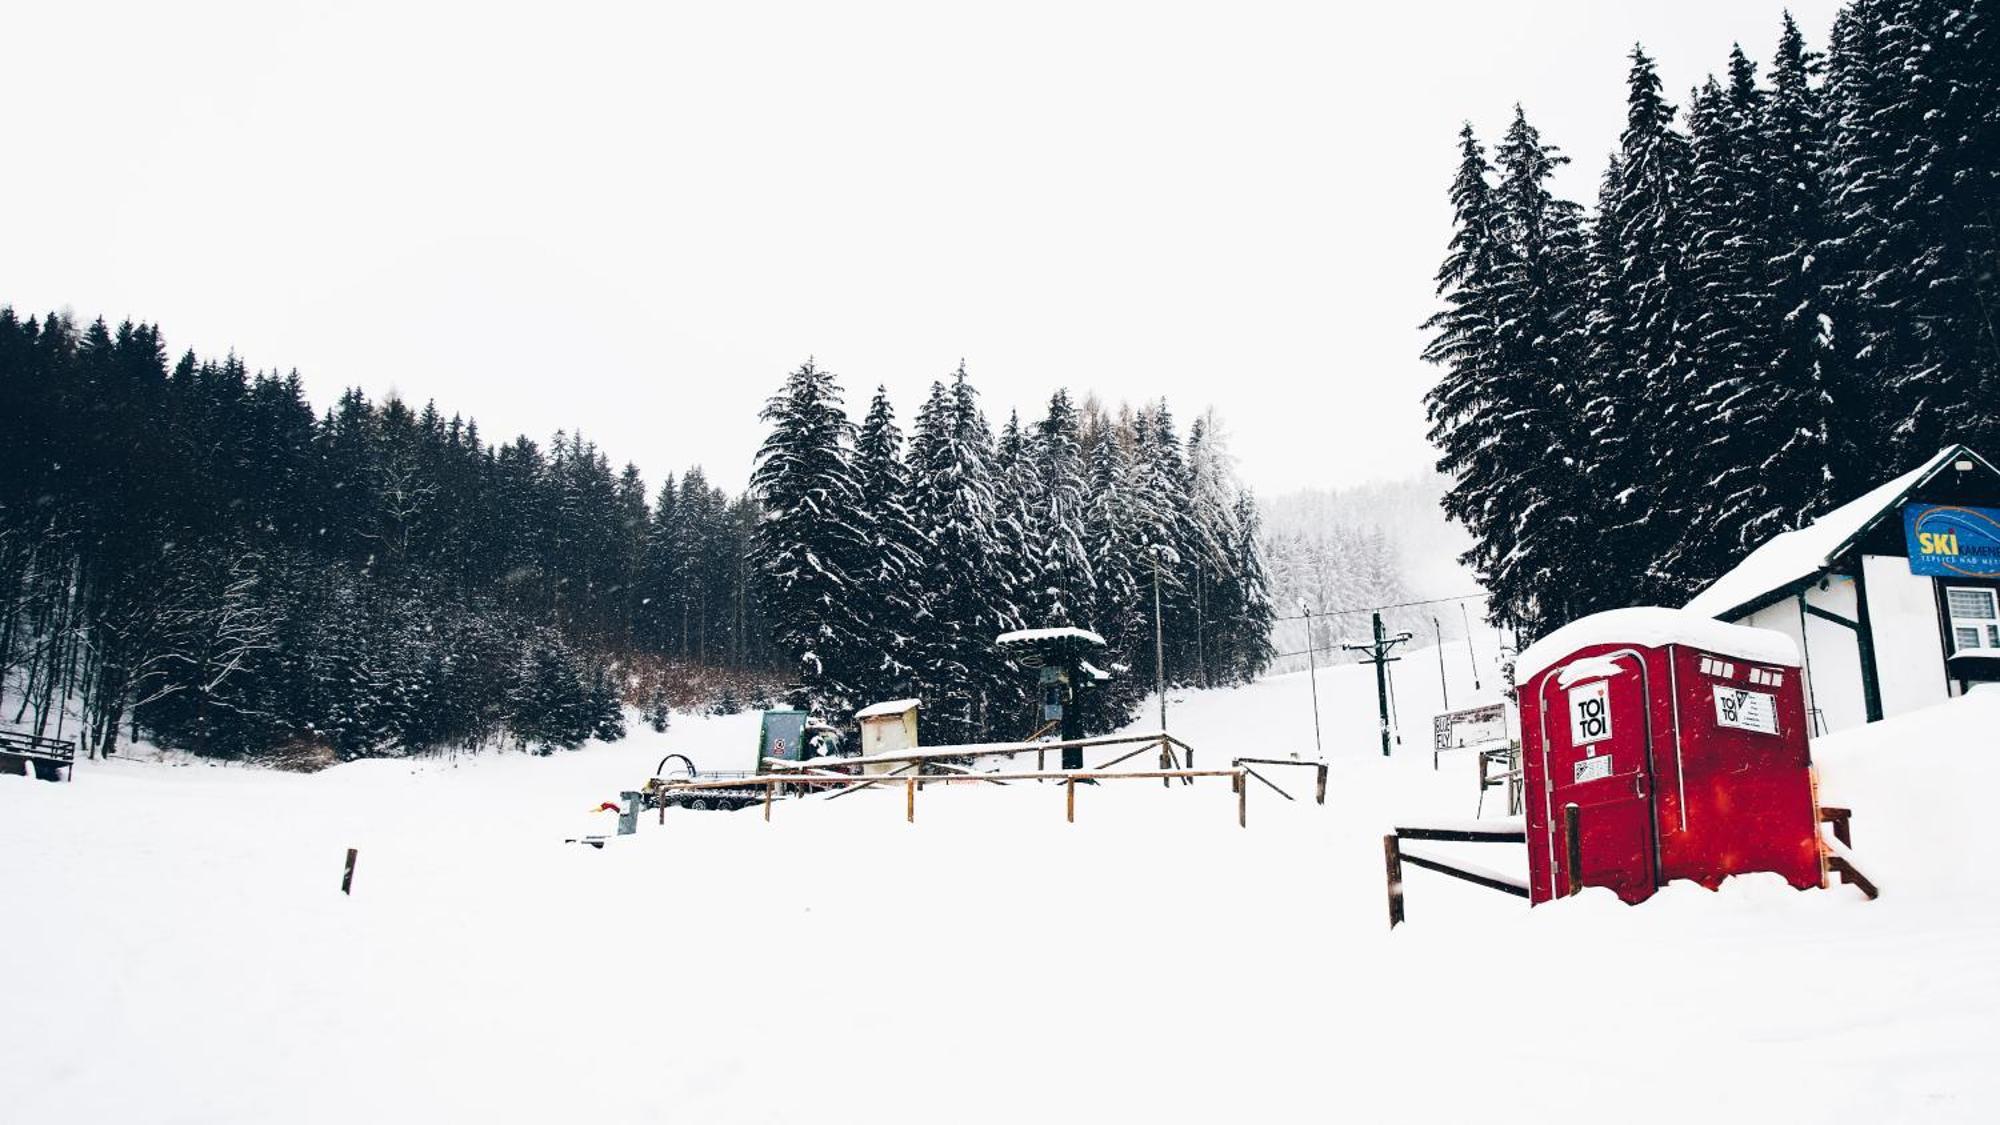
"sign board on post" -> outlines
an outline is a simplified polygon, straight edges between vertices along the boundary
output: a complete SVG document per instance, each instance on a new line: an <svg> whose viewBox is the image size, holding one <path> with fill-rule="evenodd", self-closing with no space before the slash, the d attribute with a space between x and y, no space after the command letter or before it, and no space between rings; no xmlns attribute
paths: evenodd
<svg viewBox="0 0 2000 1125"><path fill-rule="evenodd" d="M1438 714L1434 718L1434 750L1441 751L1508 742L1509 736L1505 703L1492 703Z"/></svg>
<svg viewBox="0 0 2000 1125"><path fill-rule="evenodd" d="M2000 578L2000 510L1941 504L1908 504L1903 509L1907 551L1912 574L1922 576Z"/></svg>

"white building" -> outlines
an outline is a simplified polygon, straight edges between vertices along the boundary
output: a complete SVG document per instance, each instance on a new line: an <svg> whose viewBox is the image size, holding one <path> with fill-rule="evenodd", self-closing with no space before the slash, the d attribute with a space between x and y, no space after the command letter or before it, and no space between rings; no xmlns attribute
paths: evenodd
<svg viewBox="0 0 2000 1125"><path fill-rule="evenodd" d="M1807 703L1816 734L1850 727L1943 701L1964 691L1970 682L2000 678L2000 522L2000 471L1965 446L1951 446L1897 478L1822 516L1804 528L1775 536L1689 602L1686 608L1717 619L1782 631L1798 641L1806 676Z"/></svg>

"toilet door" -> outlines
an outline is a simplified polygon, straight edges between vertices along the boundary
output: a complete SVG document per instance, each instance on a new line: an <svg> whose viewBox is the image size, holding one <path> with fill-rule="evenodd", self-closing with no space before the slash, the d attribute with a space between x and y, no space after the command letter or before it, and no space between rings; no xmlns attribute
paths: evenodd
<svg viewBox="0 0 2000 1125"><path fill-rule="evenodd" d="M1553 893L1568 894L1578 877L1582 885L1607 887L1634 904L1650 896L1658 884L1650 747L1648 679L1641 654L1628 650L1610 656L1580 657L1547 678L1543 687L1543 774L1547 780ZM1565 806L1578 805L1581 871L1571 873L1564 838Z"/></svg>

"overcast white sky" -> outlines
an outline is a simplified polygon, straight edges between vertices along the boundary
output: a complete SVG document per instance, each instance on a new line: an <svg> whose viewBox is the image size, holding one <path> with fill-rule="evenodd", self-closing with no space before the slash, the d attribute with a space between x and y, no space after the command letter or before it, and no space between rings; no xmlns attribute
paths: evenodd
<svg viewBox="0 0 2000 1125"><path fill-rule="evenodd" d="M1563 186L1585 202L1621 125L1625 53L1636 39L1656 55L1677 101L1740 40L1761 61L1776 42L1781 0L1455 0L1377 4L591 5L66 3L13 6L0 39L0 103L9 106L15 158L1 175L0 304L160 322L174 351L238 352L254 367L298 367L320 408L348 384L476 415L489 438L580 427L617 461L637 460L651 482L694 461L731 489L742 487L761 430L754 413L785 372L810 353L842 376L857 413L878 381L889 385L906 423L927 384L965 359L997 422L1011 405L1030 413L1059 384L1115 400L1169 396L1183 421L1207 403L1223 412L1246 479L1265 493L1406 474L1428 463L1420 398L1433 374L1415 358L1450 215L1444 199L1462 119L1494 138L1515 103L1578 159ZM1834 0L1790 0L1813 45L1824 45Z"/></svg>

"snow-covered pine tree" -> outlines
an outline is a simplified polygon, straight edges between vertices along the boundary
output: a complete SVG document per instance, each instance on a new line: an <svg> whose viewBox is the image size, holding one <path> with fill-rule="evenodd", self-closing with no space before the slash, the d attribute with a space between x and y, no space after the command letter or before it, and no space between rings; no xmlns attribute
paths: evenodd
<svg viewBox="0 0 2000 1125"><path fill-rule="evenodd" d="M1874 457L1870 429L1872 408L1854 381L1841 342L1849 316L1843 305L1836 253L1829 252L1831 202L1827 180L1828 132L1823 93L1812 81L1818 60L1807 52L1802 32L1787 12L1772 66L1760 155L1768 199L1765 234L1768 252L1770 383L1795 397L1797 425L1818 440L1801 439L1773 457L1770 468L1783 526L1795 526L1869 487Z"/></svg>
<svg viewBox="0 0 2000 1125"><path fill-rule="evenodd" d="M996 649L994 638L1019 625L1011 579L1003 564L1009 553L1000 543L991 431L977 407L976 396L961 362L949 386L937 382L918 416L912 446L913 513L923 539L924 563L922 587L926 615L918 635L926 723L945 741L980 737L997 721L1010 734L1023 718L1005 712L1006 703L1024 694L1020 678Z"/></svg>
<svg viewBox="0 0 2000 1125"><path fill-rule="evenodd" d="M1024 614L1031 624L1050 626L1071 625L1090 628L1095 618L1095 580L1092 556L1085 544L1085 500L1088 493L1077 412L1066 389L1059 389L1051 396L1044 416L1035 426L1031 452L1033 463L1030 483L1033 488L1028 534L1035 545L1033 557L1038 569Z"/></svg>
<svg viewBox="0 0 2000 1125"><path fill-rule="evenodd" d="M909 474L902 455L903 440L885 387L878 387L857 436L854 474L861 493L861 512L871 552L863 581L864 619L870 627L871 645L879 659L862 678L870 701L906 696L916 688L916 631L922 612L920 578L923 565L919 533L912 513Z"/></svg>
<svg viewBox="0 0 2000 1125"><path fill-rule="evenodd" d="M1821 251L1841 278L1841 298L1851 317L1838 345L1842 359L1852 364L1867 403L1871 444L1880 446L1879 462L1891 462L1920 443L1910 431L1911 419L1937 416L1921 387L1896 388L1897 373L1912 368L1914 350L1908 329L1903 266L1920 252L1916 228L1897 216L1905 139L1913 127L1901 69L1907 52L1898 43L1905 37L1895 29L1897 0L1852 0L1836 17L1828 58L1826 96L1829 131L1828 189L1834 228Z"/></svg>
<svg viewBox="0 0 2000 1125"><path fill-rule="evenodd" d="M1540 138L1518 107L1498 156L1500 184L1489 184L1490 166L1469 126L1460 133L1461 161L1451 189L1457 229L1436 283L1446 305L1425 324L1434 335L1423 356L1446 370L1427 398L1432 441L1440 450L1439 468L1455 480L1445 497L1445 511L1471 531L1475 542L1463 559L1488 587L1495 617L1533 632L1577 614L1584 582L1577 530L1584 467L1597 455L1578 420L1588 396L1582 322L1586 285L1581 208L1553 195L1548 182L1565 157Z"/></svg>
<svg viewBox="0 0 2000 1125"><path fill-rule="evenodd" d="M841 407L841 393L832 373L821 370L809 359L789 376L761 413L772 427L759 452L750 482L767 513L752 547L777 645L797 669L802 687L814 706L832 714L851 710L862 691L855 670L870 666L869 629L858 613L862 602L857 575L864 573L870 548L856 517L862 502L851 464L852 427Z"/></svg>
<svg viewBox="0 0 2000 1125"><path fill-rule="evenodd" d="M1106 670L1114 673L1112 681L1084 696L1090 729L1113 730L1127 723L1152 684L1139 670L1138 653L1142 647L1150 654L1150 564L1142 558L1140 547L1142 533L1131 478L1130 452L1133 436L1100 410L1090 412L1083 439L1087 454L1089 488L1083 514L1084 544L1093 564L1094 592L1090 626L1107 641Z"/></svg>
<svg viewBox="0 0 2000 1125"><path fill-rule="evenodd" d="M1693 96L1689 116L1691 171L1685 199L1691 241L1685 264L1699 298L1687 342L1688 402L1685 425L1678 434L1682 470L1674 478L1686 492L1678 537L1661 561L1660 569L1691 585L1707 584L1756 543L1789 522L1783 485L1767 469L1781 457L1788 463L1812 459L1813 450L1796 450L1794 444L1823 441L1811 404L1771 378L1775 349L1771 330L1778 318L1771 305L1770 260L1771 195L1765 186L1764 95L1755 85L1753 66L1740 49L1732 49L1727 89L1711 77Z"/></svg>
<svg viewBox="0 0 2000 1125"><path fill-rule="evenodd" d="M1040 536L1040 522L1035 508L1039 494L1038 460L1033 437L1022 424L1017 411L1011 411L994 445L991 466L995 500L995 549L1001 554L1000 565L1008 577L1011 604L1018 618L1031 625L1043 624L1035 615L1047 598L1039 586L1042 578L1044 541Z"/></svg>
<svg viewBox="0 0 2000 1125"><path fill-rule="evenodd" d="M1187 565L1194 615L1192 680L1205 687L1232 679L1226 663L1217 657L1217 639L1235 612L1232 594L1239 559L1236 550L1241 539L1236 502L1240 488L1213 410L1197 416L1190 428L1186 454L1188 484L1189 554Z"/></svg>
<svg viewBox="0 0 2000 1125"><path fill-rule="evenodd" d="M1592 560L1583 548L1585 499L1582 474L1592 455L1586 428L1580 423L1588 396L1587 340L1583 311L1587 298L1587 258L1581 207L1554 195L1549 181L1568 158L1541 137L1519 105L1495 157L1494 224L1498 244L1486 293L1496 355L1496 403L1505 409L1497 443L1485 452L1498 462L1500 517L1508 522L1507 549L1497 568L1508 588L1523 591L1538 629L1579 614L1592 586Z"/></svg>
<svg viewBox="0 0 2000 1125"><path fill-rule="evenodd" d="M1597 523L1602 530L1593 541L1600 567L1595 585L1611 604L1679 603L1689 589L1658 568L1686 516L1690 477L1680 451L1686 432L1691 375L1688 348L1697 299L1685 264L1690 233L1685 202L1691 161L1686 138L1673 127L1675 108L1664 100L1654 61L1635 46L1628 78L1627 121L1609 190L1600 203L1593 285L1599 299L1591 322L1593 393L1586 420L1594 429Z"/></svg>
<svg viewBox="0 0 2000 1125"><path fill-rule="evenodd" d="M1431 334L1422 358L1443 370L1425 398L1431 443L1439 450L1438 468L1453 481L1443 500L1444 511L1470 531L1474 543L1462 560L1487 585L1496 614L1518 621L1530 616L1534 592L1511 581L1502 566L1517 545L1506 514L1512 510L1503 497L1509 468L1490 453L1501 437L1510 403L1501 397L1507 390L1501 374L1493 299L1501 247L1487 157L1469 122L1459 132L1460 159L1448 194L1454 211L1454 233L1435 279L1435 292L1445 305L1426 320L1422 328ZM1289 565L1310 568L1305 543L1285 552ZM1295 590L1319 585L1304 578L1303 568Z"/></svg>
<svg viewBox="0 0 2000 1125"><path fill-rule="evenodd" d="M1884 358L1884 372L1899 418L1890 433L1902 463L1913 462L1953 439L1990 449L2000 437L2000 414L1990 406L2000 395L2000 77L2000 5L1959 0L1895 0L1877 41L1896 80L1878 118L1894 122L1897 147L1889 161L1888 228L1871 265L1882 273L1867 283L1886 315L1878 320L1896 340Z"/></svg>

